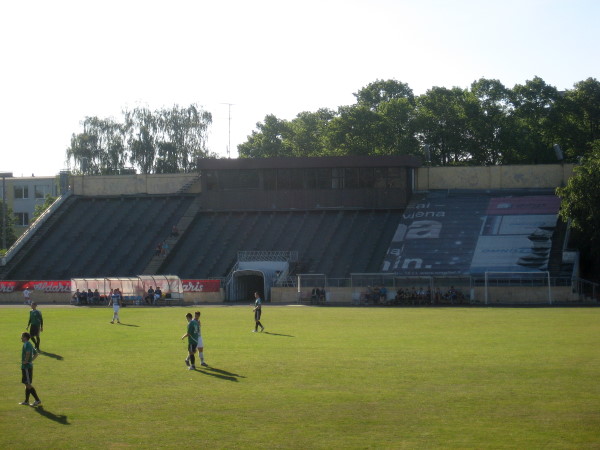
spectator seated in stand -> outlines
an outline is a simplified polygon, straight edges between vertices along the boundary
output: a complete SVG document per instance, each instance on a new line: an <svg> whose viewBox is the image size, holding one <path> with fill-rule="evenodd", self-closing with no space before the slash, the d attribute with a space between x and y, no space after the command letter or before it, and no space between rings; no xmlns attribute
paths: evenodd
<svg viewBox="0 0 600 450"><path fill-rule="evenodd" d="M72 295L70 303L73 304L79 304L80 300L79 301L81 292L80 294L79 288L78 290L77 288L76 292Z"/></svg>
<svg viewBox="0 0 600 450"><path fill-rule="evenodd" d="M86 299L88 304L93 304L94 302L94 296L92 291L90 290L92 289L88 289L87 294L87 299Z"/></svg>
<svg viewBox="0 0 600 450"><path fill-rule="evenodd" d="M100 294L98 290L99 289L95 289L95 290L93 293L93 300L94 304L99 304L101 303L101 299Z"/></svg>
<svg viewBox="0 0 600 450"><path fill-rule="evenodd" d="M85 292L79 292L79 304L87 304L87 293Z"/></svg>
<svg viewBox="0 0 600 450"><path fill-rule="evenodd" d="M179 237L179 231L176 225L173 225L171 233L171 236L175 238Z"/></svg>

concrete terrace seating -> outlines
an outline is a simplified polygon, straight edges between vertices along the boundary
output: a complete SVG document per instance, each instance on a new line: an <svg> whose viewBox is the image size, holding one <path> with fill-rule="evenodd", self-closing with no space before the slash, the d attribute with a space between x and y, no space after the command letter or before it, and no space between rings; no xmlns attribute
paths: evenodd
<svg viewBox="0 0 600 450"><path fill-rule="evenodd" d="M59 219L47 229L26 256L8 272L10 279L68 279L74 277L93 277L111 275L124 275L141 273L152 256L155 245L163 240L169 235L171 228L192 201L192 196L175 196L76 197L61 214Z"/></svg>
<svg viewBox="0 0 600 450"><path fill-rule="evenodd" d="M250 250L299 251L299 271L324 272L333 277L345 277L351 272L378 272L389 244L401 217L402 211L376 210L326 210L317 211L202 212L198 214L184 236L181 237L161 268L161 273L176 273L182 278L225 277L237 260L237 252Z"/></svg>

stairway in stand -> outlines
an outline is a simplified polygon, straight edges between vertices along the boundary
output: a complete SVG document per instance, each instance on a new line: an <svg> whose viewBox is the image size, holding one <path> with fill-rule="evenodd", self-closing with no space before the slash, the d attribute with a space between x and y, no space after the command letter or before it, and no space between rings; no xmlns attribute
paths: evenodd
<svg viewBox="0 0 600 450"><path fill-rule="evenodd" d="M176 225L176 226L180 234L176 237L170 235L164 242L168 245L169 251L172 251L180 238L186 233L187 229L192 222L196 215L200 211L201 203L201 196L197 195L194 199ZM154 255L146 267L143 273L145 275L156 275L164 261L166 256Z"/></svg>

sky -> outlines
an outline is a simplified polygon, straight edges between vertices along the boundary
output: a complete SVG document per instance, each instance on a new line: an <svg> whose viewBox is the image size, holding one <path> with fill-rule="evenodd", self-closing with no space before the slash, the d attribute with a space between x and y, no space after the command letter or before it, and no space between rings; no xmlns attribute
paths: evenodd
<svg viewBox="0 0 600 450"><path fill-rule="evenodd" d="M0 171L13 172L14 176L51 176L68 167L64 157L72 134L81 132L84 118L94 116L121 120L121 111L143 105L151 109L198 104L213 115L208 141L209 150L225 157L237 157L237 150L268 113L289 121L302 112L354 104L354 93L378 79L394 79L409 85L417 96L436 86L467 88L479 78L497 79L510 88L538 76L560 90L571 89L576 82L600 76L600 39L596 30L600 19L600 1L596 0L231 0L74 0L31 0L27 2L4 2L0 7Z"/></svg>

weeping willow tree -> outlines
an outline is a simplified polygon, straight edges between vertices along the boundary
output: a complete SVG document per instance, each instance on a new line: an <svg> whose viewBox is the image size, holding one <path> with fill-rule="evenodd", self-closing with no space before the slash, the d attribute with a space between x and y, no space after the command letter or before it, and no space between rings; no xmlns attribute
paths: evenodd
<svg viewBox="0 0 600 450"><path fill-rule="evenodd" d="M215 157L207 150L207 138L209 126L213 123L211 114L194 103L187 107L174 106L153 111L146 107L137 107L131 110L122 110L122 121L110 118L86 117L82 123L83 132L72 135L70 145L66 151L67 166L75 172L86 174L105 175L134 171L145 174L154 173L172 173L191 172L196 170L198 158Z"/></svg>

